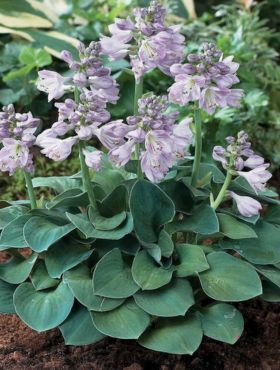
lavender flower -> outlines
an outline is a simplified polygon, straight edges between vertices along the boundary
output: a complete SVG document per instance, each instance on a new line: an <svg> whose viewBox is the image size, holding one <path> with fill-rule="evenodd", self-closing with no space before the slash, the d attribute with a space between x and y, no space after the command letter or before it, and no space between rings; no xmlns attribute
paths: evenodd
<svg viewBox="0 0 280 370"><path fill-rule="evenodd" d="M202 53L196 54L191 54L187 56L188 62L185 64L175 64L171 66L170 71L175 79L175 83L169 88L169 98L171 102L178 104L182 106L192 102L198 101L200 108L204 109L209 114L213 114L217 107L238 107L244 91L240 89L232 89L233 85L240 82L236 75L239 65L233 61L232 55L223 59L221 51L216 48L214 44L206 43L202 45Z"/></svg>
<svg viewBox="0 0 280 370"><path fill-rule="evenodd" d="M88 167L94 169L92 170L99 171L101 168L101 166L102 152L97 150L91 152L85 149L84 148L83 153L85 157L85 161Z"/></svg>
<svg viewBox="0 0 280 370"><path fill-rule="evenodd" d="M75 89L76 93L79 97L76 102L72 99L68 98L63 102L58 102L54 104L58 109L58 120L53 125L50 130L45 131L37 137L36 144L42 148L42 153L54 160L64 160L70 155L73 145L79 141L90 141L92 137L97 135L98 127L105 123L110 119L110 115L107 109L107 103L115 103L118 99L118 89L116 81L111 77L109 68L104 67L100 54L101 48L99 42L93 42L87 47L81 43L78 48L79 50L79 61L75 60L70 52L66 51L62 51L62 57L68 65L73 74L69 81L68 89ZM50 71L41 71L40 76L41 80L39 84L41 88L43 84L45 91L49 92L49 99L62 96L66 88L64 84L64 78ZM101 155L96 152L92 153L84 151L85 159L88 166L100 170Z"/></svg>
<svg viewBox="0 0 280 370"><path fill-rule="evenodd" d="M237 136L237 138L231 136L226 138L229 145L225 148L216 145L213 150L213 159L222 163L223 167L233 176L240 176L246 179L247 181L257 194L260 191L264 190L267 181L272 177L271 173L266 169L269 167L269 163L264 163L264 158L255 154L251 148L251 144L248 140L248 136L246 132L240 131ZM240 213L245 216L248 217L258 214L260 209L262 208L260 203L254 199L246 196L240 196L230 191L230 196L236 201L237 207ZM245 170L249 168L249 172Z"/></svg>
<svg viewBox="0 0 280 370"><path fill-rule="evenodd" d="M114 24L109 26L109 30L112 35L111 37L103 36L101 39L101 46L103 54L114 60L123 58L129 54L133 71L138 82L144 73L156 67L160 68L164 73L170 75L170 68L173 64L181 62L183 58L183 48L184 37L179 32L181 27L177 26L166 27L165 22L165 9L158 0L153 0L148 8L138 8L134 10L134 16L132 21L129 17L126 19L116 19Z"/></svg>
<svg viewBox="0 0 280 370"><path fill-rule="evenodd" d="M2 149L0 151L0 170L4 172L9 172L9 174L13 174L18 167L28 172L32 172L34 169L31 150L36 140L35 133L38 127L40 120L32 116L31 112L20 114L21 113L16 113L13 105L9 105L3 107L0 113L0 138L3 145Z"/></svg>
<svg viewBox="0 0 280 370"><path fill-rule="evenodd" d="M262 209L262 205L256 200L250 197L246 196L240 196L235 193L231 191L230 193L229 191L230 196L235 200L237 208L241 215L245 216L246 217L251 217L259 214L260 210Z"/></svg>
<svg viewBox="0 0 280 370"><path fill-rule="evenodd" d="M70 86L65 85L65 82L70 79L62 76L58 73L53 71L45 70L43 70L38 72L39 78L37 85L38 90L45 92L48 94L48 100L49 102L54 99L58 99L68 90Z"/></svg>
<svg viewBox="0 0 280 370"><path fill-rule="evenodd" d="M178 116L178 112L167 112L168 102L166 97L157 97L152 95L142 97L138 102L139 110L139 116L132 116L127 118L127 125L120 120L111 122L103 126L97 130L97 135L102 143L109 149L109 157L113 163L119 166L124 166L132 157L136 150L136 144L140 149L140 153L141 169L149 180L153 182L158 182L165 176L169 169L177 160L185 157L187 153L186 151L192 140L192 133L189 127L191 119L187 118L178 124L175 123Z"/></svg>

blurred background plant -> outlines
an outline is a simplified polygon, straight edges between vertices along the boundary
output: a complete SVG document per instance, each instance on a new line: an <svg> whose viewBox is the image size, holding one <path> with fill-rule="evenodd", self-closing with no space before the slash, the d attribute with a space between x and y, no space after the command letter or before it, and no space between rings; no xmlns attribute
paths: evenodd
<svg viewBox="0 0 280 370"><path fill-rule="evenodd" d="M222 142L225 136L234 134L242 128L246 129L254 139L254 147L272 163L274 171L278 169L280 162L280 71L278 51L280 47L279 29L280 25L280 11L279 0L262 1L257 4L250 0L230 1L206 0L164 0L169 12L170 23L181 23L187 42L186 53L197 51L203 41L215 42L225 55L234 55L236 61L240 63L239 75L240 85L246 92L241 109L223 109L213 117L203 116L205 132L205 146L204 156L209 156L212 150L212 144ZM0 104L5 105L14 102L18 111L32 110L35 116L41 117L45 127L56 120L56 112L52 103L48 103L45 95L36 90L37 70L47 67L62 74L66 74L66 65L60 58L60 51L66 49L75 54L75 47L79 40L87 43L98 38L101 33L107 34L109 24L117 17L123 18L130 14L133 7L147 5L149 0L22 0L18 1L0 0ZM111 108L112 118L119 118L132 113L134 81L128 69L120 72L120 68L129 67L127 61L106 62L113 70L121 88L121 98L117 105ZM37 176L74 172L78 165L75 158L61 164L49 163L37 156ZM157 93L165 92L172 80L155 70L148 74L145 80L145 91L153 90ZM24 181L18 176L16 185L9 186L9 178L1 175L0 187L1 197L6 199L20 196L24 189ZM181 115L186 115L191 108L184 108Z"/></svg>

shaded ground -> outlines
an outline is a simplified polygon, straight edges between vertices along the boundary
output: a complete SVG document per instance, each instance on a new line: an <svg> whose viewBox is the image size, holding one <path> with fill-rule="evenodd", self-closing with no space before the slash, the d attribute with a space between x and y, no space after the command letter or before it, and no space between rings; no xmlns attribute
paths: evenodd
<svg viewBox="0 0 280 370"><path fill-rule="evenodd" d="M0 370L12 369L29 370L35 369L70 370L141 370L222 370L280 370L280 305L264 303L258 300L254 300L237 306L245 315L245 331L239 342L232 346L223 344L209 339L205 339L200 349L192 356L177 356L157 353L143 349L133 341L120 341L112 339L107 339L96 345L90 345L82 347L65 346L59 332L55 330L39 334L31 330L23 324L14 315L0 315Z"/></svg>

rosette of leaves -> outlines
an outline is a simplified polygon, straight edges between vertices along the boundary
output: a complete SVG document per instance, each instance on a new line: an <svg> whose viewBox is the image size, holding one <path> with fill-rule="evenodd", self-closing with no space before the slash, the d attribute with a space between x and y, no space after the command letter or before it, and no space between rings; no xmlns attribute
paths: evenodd
<svg viewBox="0 0 280 370"><path fill-rule="evenodd" d="M90 208L87 193L83 192L80 175L65 177L35 178L32 183L36 187L49 187L58 194L38 209L30 210L27 202L2 202L0 212L0 249L11 257L0 265L0 312L8 314L15 313L30 327L40 332L48 330L58 326L67 345L81 345L98 342L106 336L124 339L135 339L143 346L153 350L177 354L192 354L199 346L204 335L231 344L235 343L243 332L243 317L232 303L260 297L268 301L276 302L280 300L280 203L271 191L256 195L247 183L238 178L229 185L240 194L252 196L268 206L263 217L246 218L239 215L234 208L219 208L215 212L209 205L210 192L216 194L224 180L224 175L216 166L201 163L198 186L197 190L190 185L190 167L187 162L175 167L164 181L157 185L144 180L137 180L133 174L108 166L92 177L92 184L97 202L97 209Z"/></svg>

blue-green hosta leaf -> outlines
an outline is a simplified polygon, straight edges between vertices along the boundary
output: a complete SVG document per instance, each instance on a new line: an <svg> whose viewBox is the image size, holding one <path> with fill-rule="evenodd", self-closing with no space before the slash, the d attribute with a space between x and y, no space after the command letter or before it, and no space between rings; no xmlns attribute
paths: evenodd
<svg viewBox="0 0 280 370"><path fill-rule="evenodd" d="M246 259L251 262L255 264L272 264L280 262L280 249L279 245L280 235L280 228L273 225L262 220L260 220L256 225L252 227L259 238L246 239L244 240L236 240L220 242L223 249L233 249Z"/></svg>
<svg viewBox="0 0 280 370"><path fill-rule="evenodd" d="M119 169L106 168L99 172L95 172L93 177L92 180L95 184L96 183L101 186L107 195L111 193L116 187L123 183L124 179L123 175L122 174Z"/></svg>
<svg viewBox="0 0 280 370"><path fill-rule="evenodd" d="M202 328L205 335L213 339L227 343L234 344L240 337L243 331L244 327L244 322L242 314L232 305L222 303L218 303L202 309L201 312L201 316Z"/></svg>
<svg viewBox="0 0 280 370"><path fill-rule="evenodd" d="M262 299L268 302L280 302L280 288L276 285L269 281L264 280L262 281L263 289L263 293L261 296Z"/></svg>
<svg viewBox="0 0 280 370"><path fill-rule="evenodd" d="M104 334L115 338L126 339L137 339L144 331L148 326L150 322L150 316L144 311L136 305L134 301L131 299L124 303L120 306L113 310L108 312L91 312L93 322L98 331Z"/></svg>
<svg viewBox="0 0 280 370"><path fill-rule="evenodd" d="M122 184L118 186L101 201L98 207L100 211L101 214L106 217L111 217L122 212L122 211L126 211L127 207L127 203L128 193L127 189L125 185Z"/></svg>
<svg viewBox="0 0 280 370"><path fill-rule="evenodd" d="M18 286L14 294L14 303L16 312L21 319L31 328L39 332L45 331L53 328L61 324L66 319L70 312L74 302L74 298L69 288L65 283L61 282L55 290L40 291L36 291L31 283L24 283Z"/></svg>
<svg viewBox="0 0 280 370"><path fill-rule="evenodd" d="M127 216L126 212L124 211L113 216L109 218L105 217L102 216L98 211L93 209L93 207L89 207L88 212L89 219L92 224L93 224L94 228L98 230L102 230L106 231L115 229L121 225L125 220Z"/></svg>
<svg viewBox="0 0 280 370"><path fill-rule="evenodd" d="M82 180L80 179L76 179L70 178L66 176L56 176L52 177L37 177L32 179L33 188L34 187L46 187L54 189L57 193L62 193L67 190L75 188L81 188L82 190Z"/></svg>
<svg viewBox="0 0 280 370"><path fill-rule="evenodd" d="M172 201L158 186L144 180L138 180L132 188L130 199L130 208L133 218L135 231L139 239L148 243L157 241L161 226L166 224L172 220L175 214L175 207Z"/></svg>
<svg viewBox="0 0 280 370"><path fill-rule="evenodd" d="M207 259L210 269L203 272L199 273L200 282L205 293L210 297L216 300L225 301L241 301L256 297L262 293L262 287L260 279L255 270L248 264L243 261L224 252L214 252L207 255Z"/></svg>
<svg viewBox="0 0 280 370"><path fill-rule="evenodd" d="M37 258L37 253L34 253L26 259L19 254L13 257L7 262L0 264L0 279L12 284L17 284L21 283L26 280L30 273Z"/></svg>
<svg viewBox="0 0 280 370"><path fill-rule="evenodd" d="M185 186L182 182L176 181L171 181L167 182L162 182L159 186L170 198L173 202L175 206L176 211L188 214L190 214L194 204L194 198L191 192L188 187Z"/></svg>
<svg viewBox="0 0 280 370"><path fill-rule="evenodd" d="M66 345L85 345L95 343L103 339L105 336L98 331L93 324L90 313L84 306L79 306L73 310L65 321L59 327L64 339Z"/></svg>
<svg viewBox="0 0 280 370"><path fill-rule="evenodd" d="M0 279L0 313L7 314L14 314L15 310L13 302L13 298L14 292L17 287L17 285L13 285L4 281Z"/></svg>
<svg viewBox="0 0 280 370"><path fill-rule="evenodd" d="M127 217L125 221L117 228L113 230L99 230L95 229L91 222L90 223L86 215L75 215L68 213L66 214L71 223L84 234L86 238L106 239L111 240L118 240L122 238L133 230L133 220L131 214L127 212Z"/></svg>
<svg viewBox="0 0 280 370"><path fill-rule="evenodd" d="M111 298L124 298L128 297L132 295L139 290L139 286L133 280L130 266L123 258L121 253L119 249L114 249L107 253L97 264L94 271L93 278L93 283L94 293L101 296Z"/></svg>
<svg viewBox="0 0 280 370"><path fill-rule="evenodd" d="M80 244L73 240L65 238L59 241L50 247L46 253L45 258L45 262L47 270L51 278L59 278L66 271L77 265L83 261L89 258L93 251L88 246Z"/></svg>
<svg viewBox="0 0 280 370"><path fill-rule="evenodd" d="M94 293L92 279L92 274L89 268L85 265L82 264L64 273L64 280L68 285L76 299L90 310L103 312L104 311L109 311L119 306L123 303L125 299L114 299L98 296Z"/></svg>
<svg viewBox="0 0 280 370"><path fill-rule="evenodd" d="M47 208L50 209L61 207L85 207L87 206L89 202L87 193L84 193L81 189L77 188L72 188L74 189L69 189L60 194L47 203Z"/></svg>
<svg viewBox="0 0 280 370"><path fill-rule="evenodd" d="M207 205L203 205L198 207L194 210L192 215L187 216L182 220L176 220L166 226L166 231L171 234L181 231L189 232L189 231L197 233L203 235L209 235L217 233L219 230L219 224L217 216L213 208Z"/></svg>
<svg viewBox="0 0 280 370"><path fill-rule="evenodd" d="M193 296L192 288L190 284L187 280L183 279L175 279L170 283L155 291L139 291L134 295L134 299L138 306L148 313L155 316L169 317L178 316L184 316L188 309L195 303Z"/></svg>
<svg viewBox="0 0 280 370"><path fill-rule="evenodd" d="M26 207L20 206L8 206L10 207L1 208L0 211L0 230L2 229L9 223L18 217L23 215L29 211L30 210Z"/></svg>
<svg viewBox="0 0 280 370"><path fill-rule="evenodd" d="M206 270L210 267L205 256L205 254L201 247L197 245L185 244L178 244L176 248L177 253L179 258L179 263L176 267L176 276L181 277L186 277Z"/></svg>
<svg viewBox="0 0 280 370"><path fill-rule="evenodd" d="M280 225L280 206L278 205L273 205L269 207L268 210L265 215L265 221L276 225Z"/></svg>
<svg viewBox="0 0 280 370"><path fill-rule="evenodd" d="M171 281L174 269L172 265L170 269L165 269L157 264L151 256L144 250L138 252L134 259L132 267L132 274L133 278L138 285L144 290L150 290L157 289L167 284Z"/></svg>
<svg viewBox="0 0 280 370"><path fill-rule="evenodd" d="M257 238L257 235L253 229L245 223L237 221L234 217L232 217L229 215L221 213L217 215L219 220L220 228L220 232L227 237L231 239L240 239Z"/></svg>
<svg viewBox="0 0 280 370"><path fill-rule="evenodd" d="M35 252L41 252L46 250L52 245L75 229L75 227L72 223L64 224L58 223L54 221L42 218L43 217L33 216L25 225L23 231L27 246L28 244Z"/></svg>
<svg viewBox="0 0 280 370"><path fill-rule="evenodd" d="M44 260L37 260L37 261L31 275L31 281L33 285L36 290L42 290L52 288L57 286L60 282L58 279L54 279L50 277L45 266L45 264Z"/></svg>
<svg viewBox="0 0 280 370"><path fill-rule="evenodd" d="M174 250L174 244L171 236L163 229L160 233L159 236L158 244L160 248L162 256L167 257L167 258L171 256Z"/></svg>
<svg viewBox="0 0 280 370"><path fill-rule="evenodd" d="M16 218L6 225L2 231L0 239L0 250L4 250L8 248L23 248L28 246L28 245L24 237L23 230L25 225L29 220L32 216L33 215L27 214L21 216Z"/></svg>
<svg viewBox="0 0 280 370"><path fill-rule="evenodd" d="M280 270L272 266L263 266L257 265L255 267L258 272L264 276L269 280L280 288Z"/></svg>
<svg viewBox="0 0 280 370"><path fill-rule="evenodd" d="M149 329L142 335L138 341L143 347L156 351L172 354L178 354L182 355L187 354L193 354L199 346L202 340L203 334L199 317L193 314L191 315L187 315L187 317L165 318L160 319L156 322L155 326Z"/></svg>

